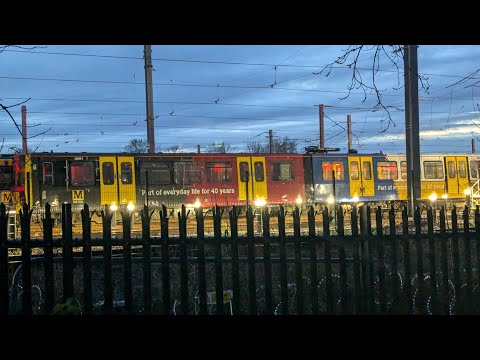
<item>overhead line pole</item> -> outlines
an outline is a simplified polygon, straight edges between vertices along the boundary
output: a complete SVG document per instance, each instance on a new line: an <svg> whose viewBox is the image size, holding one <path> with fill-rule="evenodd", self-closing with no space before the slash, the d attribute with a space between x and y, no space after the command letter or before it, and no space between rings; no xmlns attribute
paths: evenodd
<svg viewBox="0 0 480 360"><path fill-rule="evenodd" d="M269 153L272 153L273 143L273 131L271 130L269 130Z"/></svg>
<svg viewBox="0 0 480 360"><path fill-rule="evenodd" d="M352 131L351 116L349 113L347 116L347 125L348 143L348 151L349 153L352 149Z"/></svg>
<svg viewBox="0 0 480 360"><path fill-rule="evenodd" d="M144 45L145 71L146 98L147 126L147 131L148 153L155 153L154 115L153 102L152 67L151 49L151 45Z"/></svg>
<svg viewBox="0 0 480 360"><path fill-rule="evenodd" d="M320 144L320 149L322 149L325 147L324 140L324 106L325 105L321 104L319 106L319 119L320 135L320 139L319 146Z"/></svg>
<svg viewBox="0 0 480 360"><path fill-rule="evenodd" d="M21 109L22 117L22 154L27 154L28 149L27 144L27 120L26 115L27 117L27 110L25 105L22 105Z"/></svg>
<svg viewBox="0 0 480 360"><path fill-rule="evenodd" d="M421 197L420 172L420 152L419 129L419 111L418 88L418 70L417 49L417 45L406 45L404 48L404 66L405 88L405 109L406 149L407 171L407 208L409 216L413 216L416 204Z"/></svg>

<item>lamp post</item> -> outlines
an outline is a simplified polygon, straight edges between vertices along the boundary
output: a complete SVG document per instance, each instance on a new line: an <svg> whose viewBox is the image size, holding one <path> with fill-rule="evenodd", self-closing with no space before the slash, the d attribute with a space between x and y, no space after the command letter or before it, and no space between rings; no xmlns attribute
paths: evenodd
<svg viewBox="0 0 480 360"><path fill-rule="evenodd" d="M448 219L446 215L447 214L446 210L447 212L447 203L448 195L447 193L443 193L445 194L441 194L443 195L441 196L444 201L445 207L445 219L446 225L448 228L448 223L447 219Z"/></svg>
<svg viewBox="0 0 480 360"><path fill-rule="evenodd" d="M334 196L332 195L331 195L327 198L327 202L328 204L330 209L332 210L329 210L334 212L334 213L332 217L330 218L335 220L334 225L335 227L336 225L336 201Z"/></svg>
<svg viewBox="0 0 480 360"><path fill-rule="evenodd" d="M470 189L466 189L465 191L464 189L465 198L465 202L466 206L470 209L471 205L471 193Z"/></svg>
<svg viewBox="0 0 480 360"><path fill-rule="evenodd" d="M436 193L432 193L429 197L430 203L431 201L431 206L433 210L433 222L435 225L436 221L436 211L437 211L436 207L436 203L437 197Z"/></svg>
<svg viewBox="0 0 480 360"><path fill-rule="evenodd" d="M254 201L255 206L260 209L260 214L259 229L259 233L262 233L263 223L263 209L266 204L267 204L265 199L263 198L259 198Z"/></svg>

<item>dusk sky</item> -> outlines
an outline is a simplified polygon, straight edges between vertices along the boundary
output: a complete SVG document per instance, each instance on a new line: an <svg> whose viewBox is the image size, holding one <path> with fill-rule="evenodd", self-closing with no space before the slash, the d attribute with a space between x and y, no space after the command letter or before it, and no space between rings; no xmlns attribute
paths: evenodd
<svg viewBox="0 0 480 360"><path fill-rule="evenodd" d="M184 152L196 151L197 143L203 148L216 142L224 142L240 152L246 151L246 144L253 141L267 142L268 129L272 129L275 136L288 137L296 141L300 150L309 145L318 145L319 135L318 104L325 104L325 145L347 151L346 117L352 115L354 148L362 152L404 153L405 126L403 75L403 62L398 75L394 66L383 58L376 81L378 88L383 90L383 105L399 107L391 110L392 122L387 130L389 120L383 110L371 111L377 99L371 93L363 103L363 91L355 88L346 100L352 72L347 66L336 66L328 77L317 73L343 53L348 46L291 45L173 46L153 45L152 49L154 86L155 142L161 152L176 144ZM120 152L132 138L146 138L145 74L142 45L48 46L32 49L9 48L0 54L0 102L6 106L31 98L26 104L28 113L28 138L52 128L46 134L29 139L29 148L38 152ZM429 91L420 91L421 153L447 152L452 153L471 153L471 138L480 137L480 120L479 116L480 90L474 85L480 77L456 83L480 68L480 46L431 45L418 47L419 72L428 78ZM2 153L10 153L12 147L21 148L21 136L5 112L0 112L0 139L3 143ZM363 80L370 82L373 51L363 53L359 63ZM17 122L21 124L21 111L19 106L10 109Z"/></svg>

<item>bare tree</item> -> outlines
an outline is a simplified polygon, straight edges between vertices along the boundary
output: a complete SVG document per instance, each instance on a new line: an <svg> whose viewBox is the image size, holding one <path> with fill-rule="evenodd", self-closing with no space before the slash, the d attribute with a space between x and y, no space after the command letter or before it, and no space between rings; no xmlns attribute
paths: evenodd
<svg viewBox="0 0 480 360"><path fill-rule="evenodd" d="M131 139L128 144L124 147L123 151L125 152L132 153L147 153L147 147L148 143L147 140L143 139Z"/></svg>
<svg viewBox="0 0 480 360"><path fill-rule="evenodd" d="M265 145L258 141L252 141L254 142L247 143L247 152L252 153L260 153L264 151Z"/></svg>
<svg viewBox="0 0 480 360"><path fill-rule="evenodd" d="M168 147L165 152L170 153L180 153L181 151L180 146L178 145L175 145Z"/></svg>
<svg viewBox="0 0 480 360"><path fill-rule="evenodd" d="M297 142L287 137L283 137L285 138L274 138L272 144L272 152L275 153L297 153Z"/></svg>
<svg viewBox="0 0 480 360"><path fill-rule="evenodd" d="M380 65L384 59L395 66L397 74L397 86L392 89L397 90L404 86L400 83L401 72L399 66L403 65L404 54L403 45L373 45L369 46L365 45L350 45L337 59L327 65L319 72L312 74L319 75L324 74L327 78L331 73L332 69L337 67L336 65L346 66L351 69L352 75L350 84L347 88L349 93L344 97L339 99L343 100L349 97L353 89L362 89L364 96L362 103L366 101L368 95L373 94L376 98L376 104L372 107L372 111L383 109L386 113L389 121L387 126L382 132L387 131L391 124L396 125L392 119L390 111L393 109L400 110L398 106L385 104L383 101L382 94L387 89L381 89L377 82L380 69ZM429 88L428 79L425 75L417 75L421 85L419 90L423 90L428 93ZM359 66L359 61L367 60L371 61L371 66L367 68ZM371 74L365 77L365 71Z"/></svg>
<svg viewBox="0 0 480 360"><path fill-rule="evenodd" d="M208 145L205 151L207 153L225 153L234 152L235 150L235 148L229 144L225 144L225 142L218 142L220 143L215 143Z"/></svg>
<svg viewBox="0 0 480 360"><path fill-rule="evenodd" d="M287 137L274 137L272 143L272 153L297 153L297 143L294 139L290 139L286 136ZM263 143L256 141L247 144L247 151L250 153L270 153L270 143Z"/></svg>

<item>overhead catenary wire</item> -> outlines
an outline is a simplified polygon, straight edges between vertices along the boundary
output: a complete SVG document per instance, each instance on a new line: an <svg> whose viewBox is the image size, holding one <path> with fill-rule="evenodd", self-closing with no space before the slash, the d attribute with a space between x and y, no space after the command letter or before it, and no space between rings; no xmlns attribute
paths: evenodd
<svg viewBox="0 0 480 360"><path fill-rule="evenodd" d="M152 58L152 61L177 62L184 63L210 64L227 65L258 66L263 66L272 67L276 66L281 67L304 68L322 68L322 65L304 64L288 64L280 63L282 64L270 63L254 63L235 61L205 60L173 58ZM22 53L27 53L51 55L69 56L88 57L112 59L143 60L143 57L112 55L89 54L83 53L76 53L58 52L39 50L23 50L7 49L3 52ZM460 75L424 72L424 75L429 76L433 76L453 78L467 78L469 75ZM350 69L350 67L346 65L337 65L332 67L334 69ZM393 73L398 70L378 69L379 72L386 72ZM360 67L356 68L359 70L372 71L371 67ZM467 79L480 79L480 77L470 77ZM399 69L403 71L403 67L398 66Z"/></svg>

